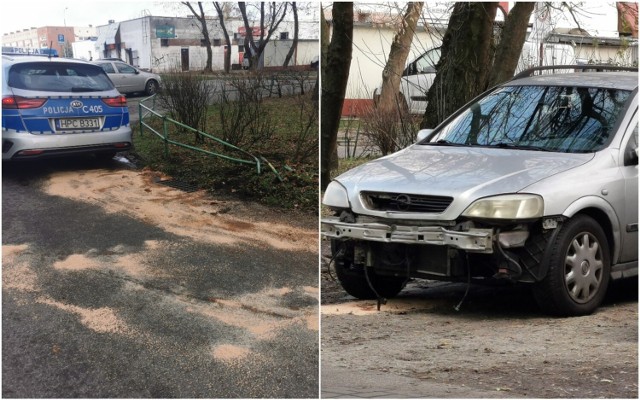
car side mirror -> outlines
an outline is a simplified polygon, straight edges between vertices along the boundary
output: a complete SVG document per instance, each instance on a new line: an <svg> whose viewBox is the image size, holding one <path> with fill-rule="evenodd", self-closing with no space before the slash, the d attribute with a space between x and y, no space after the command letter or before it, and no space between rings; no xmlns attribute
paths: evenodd
<svg viewBox="0 0 640 400"><path fill-rule="evenodd" d="M135 73L136 75L141 73L140 72L140 71L136 69L135 68Z"/></svg>
<svg viewBox="0 0 640 400"><path fill-rule="evenodd" d="M421 129L417 134L417 142L419 142L423 140L429 136L434 130L432 129Z"/></svg>

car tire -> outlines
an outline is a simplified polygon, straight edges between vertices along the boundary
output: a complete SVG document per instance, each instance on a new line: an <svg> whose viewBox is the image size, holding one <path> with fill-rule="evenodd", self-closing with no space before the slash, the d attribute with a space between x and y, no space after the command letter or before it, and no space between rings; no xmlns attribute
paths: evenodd
<svg viewBox="0 0 640 400"><path fill-rule="evenodd" d="M571 316L588 315L595 311L603 300L609 284L611 264L610 260L609 245L602 227L591 217L584 215L579 215L564 223L555 239L549 243L550 247L549 268L547 274L541 281L534 285L533 292L537 303L544 312L559 316Z"/></svg>
<svg viewBox="0 0 640 400"><path fill-rule="evenodd" d="M150 96L156 93L157 93L159 86L157 81L153 80L149 80L146 84L145 89L145 95Z"/></svg>
<svg viewBox="0 0 640 400"><path fill-rule="evenodd" d="M335 263L334 266L338 281L346 292L350 295L359 299L367 300L376 299L378 295L384 298L393 298L402 290L406 282L405 278L377 275L371 267L365 275L365 265L357 265L353 263L353 253L349 254L343 254L345 248L332 240L332 251ZM371 284L367 281L367 275ZM341 249L336 249L341 246Z"/></svg>

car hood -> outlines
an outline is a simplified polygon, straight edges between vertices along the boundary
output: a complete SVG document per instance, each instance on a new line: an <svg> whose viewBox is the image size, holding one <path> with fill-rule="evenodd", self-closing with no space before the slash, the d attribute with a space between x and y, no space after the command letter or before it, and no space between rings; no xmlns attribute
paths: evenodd
<svg viewBox="0 0 640 400"><path fill-rule="evenodd" d="M464 208L474 200L483 197L506 193L526 192L527 187L546 178L579 166L591 160L594 155L590 153L583 154L556 153L536 151L495 148L414 145L406 149L355 168L335 178L347 189L354 211L363 212L364 208L359 200L359 192L364 191L402 193L453 197L460 207Z"/></svg>

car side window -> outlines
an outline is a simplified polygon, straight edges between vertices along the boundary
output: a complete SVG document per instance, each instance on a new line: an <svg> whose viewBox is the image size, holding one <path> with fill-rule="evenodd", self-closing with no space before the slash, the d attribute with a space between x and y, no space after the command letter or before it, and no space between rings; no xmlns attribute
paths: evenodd
<svg viewBox="0 0 640 400"><path fill-rule="evenodd" d="M438 62L440 58L440 48L430 50L426 53L416 61L416 69L415 73L435 73L435 67Z"/></svg>
<svg viewBox="0 0 640 400"><path fill-rule="evenodd" d="M111 64L112 63L100 63L102 64L98 64L105 72L106 73L110 73L112 74L116 72Z"/></svg>
<svg viewBox="0 0 640 400"><path fill-rule="evenodd" d="M126 74L133 74L136 72L135 68L123 63L116 63L117 68L119 73Z"/></svg>

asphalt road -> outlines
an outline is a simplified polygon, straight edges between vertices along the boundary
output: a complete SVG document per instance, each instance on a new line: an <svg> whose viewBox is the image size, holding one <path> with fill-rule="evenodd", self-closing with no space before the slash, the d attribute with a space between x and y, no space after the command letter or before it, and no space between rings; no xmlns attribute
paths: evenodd
<svg viewBox="0 0 640 400"><path fill-rule="evenodd" d="M318 332L301 321L318 307L318 295L308 288L318 287L317 252L289 251L261 246L231 246L207 243L172 233L123 213L110 213L95 205L45 193L43 187L51 174L71 171L85 172L105 167L90 157L78 159L3 165L2 202L3 286L2 295L2 397L45 398L91 397L210 398L318 397ZM112 160L105 166L110 171L127 168Z"/></svg>

